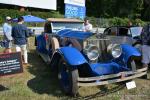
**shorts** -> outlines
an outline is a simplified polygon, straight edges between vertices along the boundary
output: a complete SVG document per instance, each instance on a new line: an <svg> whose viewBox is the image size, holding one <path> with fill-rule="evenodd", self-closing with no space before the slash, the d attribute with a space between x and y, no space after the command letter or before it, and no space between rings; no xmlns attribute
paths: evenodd
<svg viewBox="0 0 150 100"><path fill-rule="evenodd" d="M16 45L16 51L18 52L23 51L27 51L27 45L25 44L23 45Z"/></svg>
<svg viewBox="0 0 150 100"><path fill-rule="evenodd" d="M142 48L142 63L145 64L149 64L150 62L150 46L147 45L143 45Z"/></svg>

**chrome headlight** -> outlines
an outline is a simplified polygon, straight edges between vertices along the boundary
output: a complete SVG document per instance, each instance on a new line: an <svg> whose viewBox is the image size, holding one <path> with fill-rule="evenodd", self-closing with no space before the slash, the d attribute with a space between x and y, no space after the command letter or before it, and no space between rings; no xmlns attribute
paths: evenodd
<svg viewBox="0 0 150 100"><path fill-rule="evenodd" d="M88 45L84 48L84 52L90 60L94 61L94 60L98 59L99 55L99 52L97 46L93 45L94 44L90 44Z"/></svg>
<svg viewBox="0 0 150 100"><path fill-rule="evenodd" d="M119 44L110 44L109 46L108 44L107 51L108 52L115 58L116 58L120 57L122 53L122 49Z"/></svg>

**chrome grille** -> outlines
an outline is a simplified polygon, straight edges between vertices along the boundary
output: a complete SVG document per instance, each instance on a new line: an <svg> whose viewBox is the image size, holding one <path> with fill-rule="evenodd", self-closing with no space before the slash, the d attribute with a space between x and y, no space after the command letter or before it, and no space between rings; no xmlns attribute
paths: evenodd
<svg viewBox="0 0 150 100"><path fill-rule="evenodd" d="M100 54L99 60L104 60L102 61L107 60L108 60L109 56L108 58L107 47L110 43L110 39L87 39L84 44L84 47L87 45L91 44L96 45L99 49L99 56Z"/></svg>

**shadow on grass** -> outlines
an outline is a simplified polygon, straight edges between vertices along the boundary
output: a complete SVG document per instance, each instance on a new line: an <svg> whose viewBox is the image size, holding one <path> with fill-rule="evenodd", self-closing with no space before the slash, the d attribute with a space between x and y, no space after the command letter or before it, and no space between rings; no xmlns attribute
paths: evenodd
<svg viewBox="0 0 150 100"><path fill-rule="evenodd" d="M51 72L53 71L50 70L50 65L46 65L42 59L37 55L35 51L30 51L30 53L28 53L29 58L29 62L32 66L28 68L28 72L34 75L36 77L32 79L27 82L27 86L33 91L39 94L50 94L55 96L59 96L64 95L61 92L60 88L59 87L58 81L55 74Z"/></svg>
<svg viewBox="0 0 150 100"><path fill-rule="evenodd" d="M107 89L107 87L105 85L100 87L100 90L102 90L94 94L86 96L83 97L79 96L73 100L80 100L78 99L82 100L84 99L85 100L90 100L96 98L105 96L116 92L123 89L125 86L125 84L123 83L119 84L117 86L110 89Z"/></svg>
<svg viewBox="0 0 150 100"><path fill-rule="evenodd" d="M10 89L1 85L0 86L0 92L3 91L8 90Z"/></svg>

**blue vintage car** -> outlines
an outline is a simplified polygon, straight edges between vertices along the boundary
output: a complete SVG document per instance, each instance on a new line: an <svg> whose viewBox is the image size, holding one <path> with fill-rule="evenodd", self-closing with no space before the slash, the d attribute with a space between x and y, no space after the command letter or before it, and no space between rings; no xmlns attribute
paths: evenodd
<svg viewBox="0 0 150 100"><path fill-rule="evenodd" d="M120 43L121 44L116 43L110 38L106 36L102 38L97 38L95 34L96 33L88 32L83 32L82 29L83 22L79 20L75 19L58 19L50 18L46 24L45 23L44 32L40 35L36 36L36 42L37 50L38 54L42 57L44 61L50 64L51 70L56 72L59 80L60 85L65 94L69 94L75 96L78 92L78 88L81 86L92 86L109 84L119 82L130 80L147 74L147 68L138 68L135 62L135 60L140 58L141 56L140 52L135 48L128 44Z"/></svg>

